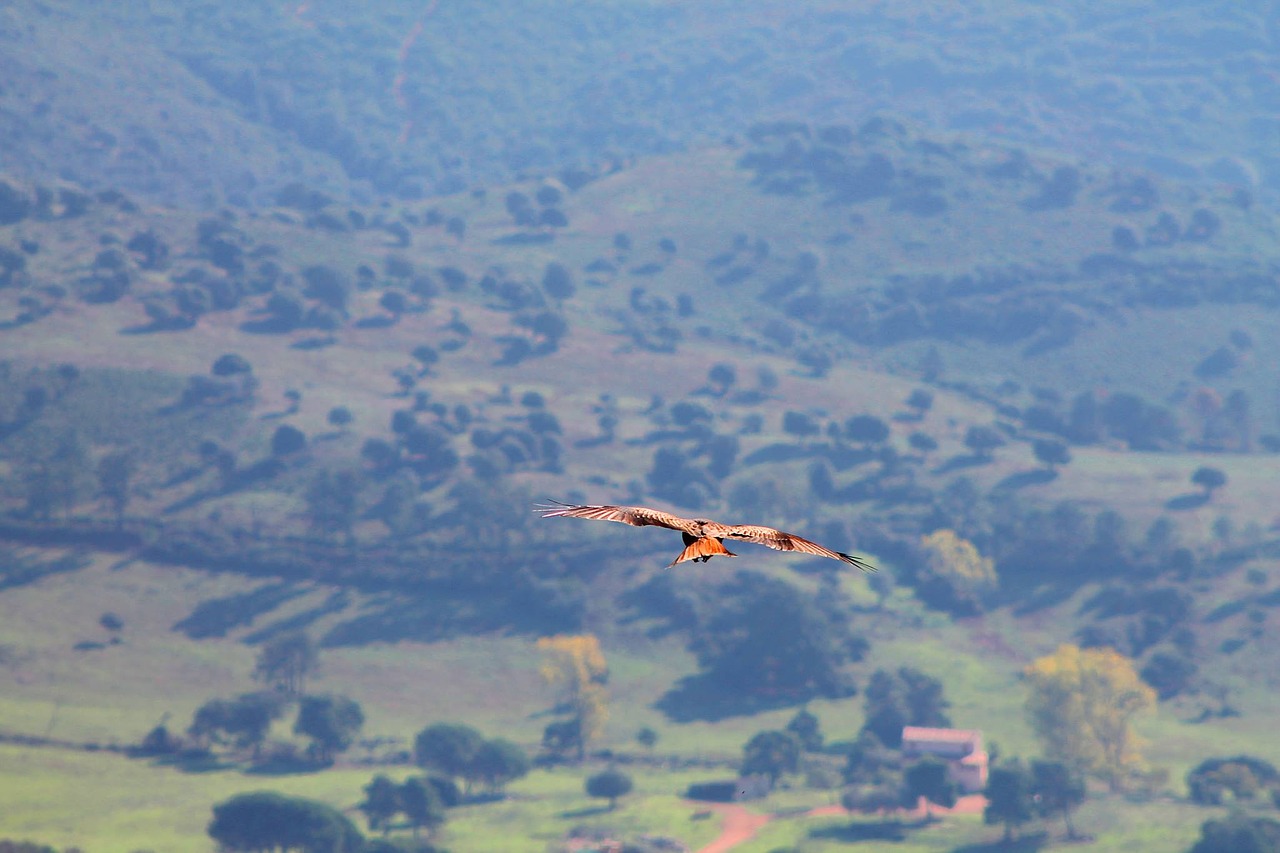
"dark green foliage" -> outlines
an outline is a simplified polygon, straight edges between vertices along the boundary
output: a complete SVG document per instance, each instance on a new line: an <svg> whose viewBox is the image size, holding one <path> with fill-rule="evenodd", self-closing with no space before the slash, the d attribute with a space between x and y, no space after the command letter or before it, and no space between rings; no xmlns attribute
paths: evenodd
<svg viewBox="0 0 1280 853"><path fill-rule="evenodd" d="M420 827L427 827L429 831L442 824L446 819L445 807L435 787L420 777L410 777L402 783L398 792L400 808L413 828L415 838Z"/></svg>
<svg viewBox="0 0 1280 853"><path fill-rule="evenodd" d="M1034 806L1038 814L1044 817L1062 815L1069 839L1076 839L1076 832L1071 820L1072 813L1085 801L1087 794L1084 778L1081 773L1060 762L1038 760L1031 762L1031 788Z"/></svg>
<svg viewBox="0 0 1280 853"><path fill-rule="evenodd" d="M208 827L208 834L222 849L230 851L262 851L276 848L309 851L313 853L360 853L364 846L364 839L351 821L334 808L319 802L264 791L237 795L213 807L213 819Z"/></svg>
<svg viewBox="0 0 1280 853"><path fill-rule="evenodd" d="M585 791L591 797L609 800L610 809L616 808L617 800L631 791L633 784L630 776L618 770L612 768L588 777L584 784Z"/></svg>
<svg viewBox="0 0 1280 853"><path fill-rule="evenodd" d="M957 785L948 778L948 768L946 762L930 757L926 757L907 767L903 775L904 787L904 796L908 798L908 802L913 802L922 796L926 802L926 812L932 803L948 808L954 805L957 795Z"/></svg>
<svg viewBox="0 0 1280 853"><path fill-rule="evenodd" d="M304 433L295 427L286 424L278 427L273 434L271 441L271 449L273 456L280 457L299 452L306 448L307 441Z"/></svg>
<svg viewBox="0 0 1280 853"><path fill-rule="evenodd" d="M576 287L573 281L572 274L566 266L557 262L551 262L546 268L542 282L542 287L547 294L557 300L565 300L573 296L576 291Z"/></svg>
<svg viewBox="0 0 1280 853"><path fill-rule="evenodd" d="M1160 699L1165 700L1184 692L1190 688L1199 668L1197 664L1182 653L1155 652L1141 670L1140 674L1143 680L1156 690Z"/></svg>
<svg viewBox="0 0 1280 853"><path fill-rule="evenodd" d="M504 738L496 738L484 742L477 751L471 763L467 776L476 780L492 791L499 791L508 783L526 775L531 766L527 755L518 745Z"/></svg>
<svg viewBox="0 0 1280 853"><path fill-rule="evenodd" d="M1236 801L1257 799L1268 790L1280 790L1280 774L1270 762L1253 756L1240 755L1228 758L1213 758L1203 761L1187 774L1186 781L1190 799L1200 805L1220 805L1227 801L1227 796Z"/></svg>
<svg viewBox="0 0 1280 853"><path fill-rule="evenodd" d="M133 454L127 451L107 454L98 461L97 474L100 494L105 498L115 514L118 526L123 524L124 515L132 495L132 483L137 467Z"/></svg>
<svg viewBox="0 0 1280 853"><path fill-rule="evenodd" d="M345 276L330 267L319 265L306 267L301 273L305 284L304 295L340 312L345 310L351 287Z"/></svg>
<svg viewBox="0 0 1280 853"><path fill-rule="evenodd" d="M323 536L342 534L349 544L353 538L352 530L356 520L357 502L362 483L359 473L353 470L330 471L326 469L316 473L309 485L305 494L307 513L312 529Z"/></svg>
<svg viewBox="0 0 1280 853"><path fill-rule="evenodd" d="M943 687L940 681L914 668L902 667L895 673L881 669L874 672L864 691L865 719L862 731L873 733L885 746L896 749L901 745L902 731L905 726L946 727L952 725L946 711L950 705L943 695Z"/></svg>
<svg viewBox="0 0 1280 853"><path fill-rule="evenodd" d="M937 449L938 445L937 441L931 436L922 432L913 432L908 438L908 443L911 448L922 454L926 454Z"/></svg>
<svg viewBox="0 0 1280 853"><path fill-rule="evenodd" d="M363 711L355 701L345 696L320 695L302 697L293 731L312 740L310 751L320 763L330 763L336 754L345 751L354 741L364 723Z"/></svg>
<svg viewBox="0 0 1280 853"><path fill-rule="evenodd" d="M688 799L712 802L733 802L737 795L738 784L733 780L691 783L682 796Z"/></svg>
<svg viewBox="0 0 1280 853"><path fill-rule="evenodd" d="M638 743L647 750L652 751L659 739L658 733L650 727L646 726L637 731L635 738Z"/></svg>
<svg viewBox="0 0 1280 853"><path fill-rule="evenodd" d="M803 746L800 739L793 731L771 730L757 733L744 747L740 775L762 774L769 777L771 784L775 783L780 776L798 771Z"/></svg>
<svg viewBox="0 0 1280 853"><path fill-rule="evenodd" d="M255 679L287 695L298 696L303 695L306 679L318 667L318 650L316 644L305 632L299 631L280 635L268 641L261 649L257 658L253 675Z"/></svg>
<svg viewBox="0 0 1280 853"><path fill-rule="evenodd" d="M917 388L913 390L906 401L906 405L921 416L931 408L933 403L934 398L932 393L924 389Z"/></svg>
<svg viewBox="0 0 1280 853"><path fill-rule="evenodd" d="M187 733L200 741L209 740L219 743L228 743L238 749L252 748L256 753L263 741L272 722L283 714L283 703L278 695L267 693L248 693L230 700L212 700L197 709Z"/></svg>
<svg viewBox="0 0 1280 853"><path fill-rule="evenodd" d="M889 426L881 419L872 415L858 415L848 419L844 426L844 435L850 440L858 443L872 445L880 444L887 440L890 434Z"/></svg>
<svg viewBox="0 0 1280 853"><path fill-rule="evenodd" d="M1272 818L1236 813L1225 818L1208 820L1202 825L1200 838L1188 853L1272 853L1280 848L1280 823Z"/></svg>
<svg viewBox="0 0 1280 853"><path fill-rule="evenodd" d="M978 458L986 460L991 458L991 451L1005 444L1005 440L998 430L990 426L984 425L972 425L966 431L964 443Z"/></svg>
<svg viewBox="0 0 1280 853"><path fill-rule="evenodd" d="M414 745L414 761L418 766L436 770L449 777L461 777L470 781L475 759L485 741L479 731L465 724L438 723L427 727L417 734Z"/></svg>
<svg viewBox="0 0 1280 853"><path fill-rule="evenodd" d="M330 410L327 417L327 423L340 429L348 426L354 421L354 417L350 410L344 406L337 406Z"/></svg>
<svg viewBox="0 0 1280 853"><path fill-rule="evenodd" d="M820 431L820 426L807 414L797 411L786 411L783 418L783 430L789 434L801 438L816 436Z"/></svg>
<svg viewBox="0 0 1280 853"><path fill-rule="evenodd" d="M386 775L378 774L364 788L365 798L358 808L365 814L370 830L387 832L393 818L400 810L399 786Z"/></svg>
<svg viewBox="0 0 1280 853"><path fill-rule="evenodd" d="M867 646L865 639L851 633L847 619L820 606L819 601L800 592L794 585L755 573L740 572L734 584L722 588L715 612L697 632L694 647L706 681L740 696L844 696L852 692L852 683L843 668L846 663L860 659Z"/></svg>
<svg viewBox="0 0 1280 853"><path fill-rule="evenodd" d="M1033 444L1033 451L1036 459L1052 470L1059 466L1068 464L1071 460L1071 455L1068 447L1064 442L1054 439L1037 439Z"/></svg>
<svg viewBox="0 0 1280 853"><path fill-rule="evenodd" d="M1191 482L1203 489L1206 495L1210 495L1215 491L1225 485L1227 481L1227 475L1218 468L1203 466L1195 470L1191 478Z"/></svg>
<svg viewBox="0 0 1280 853"><path fill-rule="evenodd" d="M824 740L819 719L805 708L801 708L787 724L786 729L797 737L805 751L814 752L821 751Z"/></svg>
<svg viewBox="0 0 1280 853"><path fill-rule="evenodd" d="M1033 805L1032 776L1020 762L1014 760L990 769L987 786L984 792L987 799L987 805L984 811L984 822L988 824L1003 823L1005 842L1011 841L1019 828L1034 817Z"/></svg>

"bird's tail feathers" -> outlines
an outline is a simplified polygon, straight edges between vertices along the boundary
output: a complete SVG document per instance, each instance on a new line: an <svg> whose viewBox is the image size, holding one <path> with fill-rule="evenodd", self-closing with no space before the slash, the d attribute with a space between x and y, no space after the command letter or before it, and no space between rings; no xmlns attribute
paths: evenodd
<svg viewBox="0 0 1280 853"><path fill-rule="evenodd" d="M679 563L690 560L700 559L704 561L714 556L736 557L737 555L729 551L720 540L710 537L702 537L696 539L685 548L682 552L668 567L674 566Z"/></svg>

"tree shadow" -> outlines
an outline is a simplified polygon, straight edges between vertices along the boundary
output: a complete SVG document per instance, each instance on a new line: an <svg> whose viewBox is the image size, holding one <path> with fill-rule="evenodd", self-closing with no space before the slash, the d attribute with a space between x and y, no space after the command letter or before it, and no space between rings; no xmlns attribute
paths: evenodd
<svg viewBox="0 0 1280 853"><path fill-rule="evenodd" d="M153 766L168 767L178 770L183 773L196 774L219 772L237 767L235 762L225 761L211 753L196 752L192 754L181 753L157 757L151 762Z"/></svg>
<svg viewBox="0 0 1280 853"><path fill-rule="evenodd" d="M1007 842L1002 839L986 842L981 842L959 846L953 849L951 853L1032 853L1040 850L1048 844L1048 837L1046 832L1041 831L1027 834Z"/></svg>
<svg viewBox="0 0 1280 853"><path fill-rule="evenodd" d="M315 336L302 339L297 341L290 345L293 349L304 351L309 351L321 349L334 345L337 341L336 337L330 335L326 336Z"/></svg>
<svg viewBox="0 0 1280 853"><path fill-rule="evenodd" d="M945 474L950 472L989 464L993 460L988 456L981 456L974 454L958 455L947 460L932 471L933 474Z"/></svg>
<svg viewBox="0 0 1280 853"><path fill-rule="evenodd" d="M256 763L243 771L245 775L262 776L280 776L303 775L317 773L333 765L302 758L290 758L280 757L267 759Z"/></svg>
<svg viewBox="0 0 1280 853"><path fill-rule="evenodd" d="M847 844L869 841L905 841L909 829L920 824L909 824L899 819L889 819L875 822L860 822L816 828L809 831L809 837L816 840L824 840Z"/></svg>
<svg viewBox="0 0 1280 853"><path fill-rule="evenodd" d="M1015 473L1000 480L994 487L993 491L1015 491L1029 486L1046 484L1058 478L1058 471L1046 469L1036 469L1034 470Z"/></svg>
<svg viewBox="0 0 1280 853"><path fill-rule="evenodd" d="M596 816L609 813L612 809L608 805L588 807L574 810L563 811L557 814L557 818L568 819L577 819Z"/></svg>
<svg viewBox="0 0 1280 853"><path fill-rule="evenodd" d="M675 722L707 721L714 722L737 716L750 716L761 712L796 706L813 696L792 694L772 696L762 696L737 693L703 675L692 675L683 678L654 703L653 707L660 711L669 719Z"/></svg>
<svg viewBox="0 0 1280 853"><path fill-rule="evenodd" d="M1184 511L1193 510L1201 507L1208 503L1210 499L1210 495L1206 493L1191 493L1178 496L1169 500L1165 504L1165 509L1173 511Z"/></svg>
<svg viewBox="0 0 1280 853"><path fill-rule="evenodd" d="M389 328L395 324L396 318L383 315L374 315L362 318L354 322L353 327L361 329L378 329Z"/></svg>

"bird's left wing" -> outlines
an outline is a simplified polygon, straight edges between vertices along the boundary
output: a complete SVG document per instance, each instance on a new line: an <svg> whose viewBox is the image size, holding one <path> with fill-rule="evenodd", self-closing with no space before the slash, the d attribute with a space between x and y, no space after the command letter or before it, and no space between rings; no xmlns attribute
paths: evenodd
<svg viewBox="0 0 1280 853"><path fill-rule="evenodd" d="M876 572L875 567L861 559L846 553L833 550L801 537L765 526L755 525L734 525L726 527L725 538L764 545L775 550L804 553L839 560L855 566L865 572Z"/></svg>
<svg viewBox="0 0 1280 853"><path fill-rule="evenodd" d="M692 532L692 524L691 520L648 507L605 505L573 505L554 502L535 507L535 511L540 512L544 518L559 517L570 517L618 522L636 526L658 526L686 532Z"/></svg>

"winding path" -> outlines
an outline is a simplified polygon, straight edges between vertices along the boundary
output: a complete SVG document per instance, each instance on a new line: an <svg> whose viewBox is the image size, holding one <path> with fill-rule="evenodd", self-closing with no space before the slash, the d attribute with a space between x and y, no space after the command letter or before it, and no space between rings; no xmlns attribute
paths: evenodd
<svg viewBox="0 0 1280 853"><path fill-rule="evenodd" d="M780 816L756 813L739 804L698 804L700 808L720 814L723 822L721 834L709 844L699 849L696 853L725 853L750 840L765 826ZM936 815L982 813L987 802L981 793L960 797L952 808L932 806L932 813ZM841 805L830 805L815 808L794 816L799 817L822 817L841 816L849 814ZM898 812L907 816L925 816L923 799L916 809Z"/></svg>

